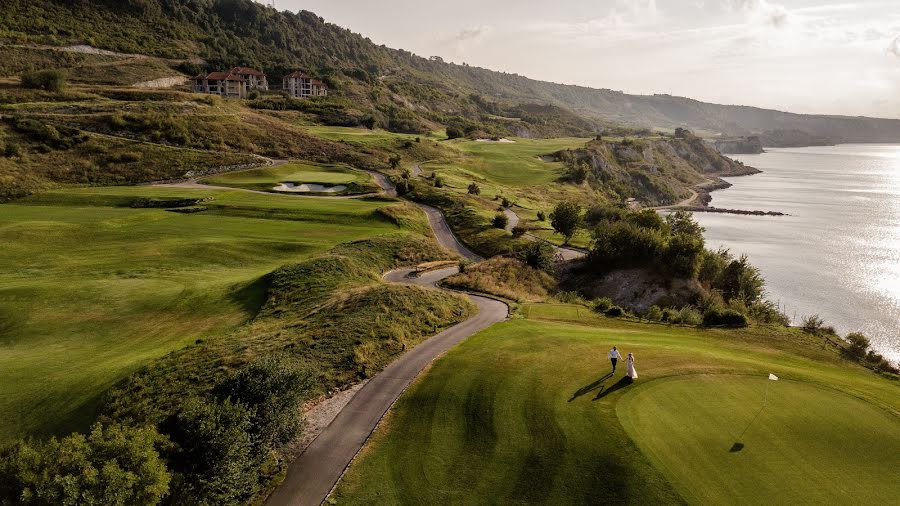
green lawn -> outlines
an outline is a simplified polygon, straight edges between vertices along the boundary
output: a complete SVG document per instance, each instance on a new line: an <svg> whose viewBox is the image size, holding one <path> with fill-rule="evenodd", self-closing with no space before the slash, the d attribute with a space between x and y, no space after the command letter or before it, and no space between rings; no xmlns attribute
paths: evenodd
<svg viewBox="0 0 900 506"><path fill-rule="evenodd" d="M394 133L383 130L371 130L364 128L359 128L328 126L305 126L304 129L312 134L328 140L354 142L372 145L380 147L390 147L394 145L398 139L405 140L414 140L418 137L425 137L413 134L404 134Z"/></svg>
<svg viewBox="0 0 900 506"><path fill-rule="evenodd" d="M892 478L900 453L900 386L855 366L849 366L799 332L758 329L739 331L711 331L618 321L595 316L582 307L538 304L523 306L524 318L514 319L473 336L434 364L401 398L343 479L332 499L339 504L542 504L671 503L820 504L824 502L885 504L900 494L900 482ZM613 344L636 355L640 378L633 383L624 382L622 370L610 378L606 353ZM740 437L760 408L768 372L781 376L781 382L771 382L768 407ZM744 446L740 452L729 452L738 437Z"/></svg>
<svg viewBox="0 0 900 506"><path fill-rule="evenodd" d="M356 170L344 165L337 165L317 164L305 162L290 162L284 165L229 173L210 177L203 180L207 184L268 191L282 183L292 183L296 184L311 183L329 186L340 185L355 185L343 193L358 193L374 191L377 189L369 175L364 172Z"/></svg>
<svg viewBox="0 0 900 506"><path fill-rule="evenodd" d="M25 434L36 435L82 429L92 420L99 396L118 380L149 361L208 334L224 332L254 315L264 293L255 281L277 267L319 254L339 243L397 230L397 226L374 212L387 203L382 200L321 200L233 191L216 191L135 187L59 190L0 206L0 346L0 445ZM185 215L158 209L131 209L127 204L136 197L193 198L213 196L207 212Z"/></svg>
<svg viewBox="0 0 900 506"><path fill-rule="evenodd" d="M563 172L563 163L543 161L541 157L563 149L582 147L587 140L575 138L535 139L514 138L512 143L496 142L484 142L465 140L453 140L452 145L471 157L461 167L465 169L499 184L511 187L520 187L546 184L555 181Z"/></svg>

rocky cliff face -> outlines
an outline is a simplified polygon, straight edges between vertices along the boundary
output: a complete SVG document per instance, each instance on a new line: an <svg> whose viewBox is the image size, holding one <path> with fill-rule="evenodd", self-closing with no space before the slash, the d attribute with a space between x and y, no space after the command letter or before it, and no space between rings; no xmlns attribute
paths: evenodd
<svg viewBox="0 0 900 506"><path fill-rule="evenodd" d="M763 146L762 142L758 136L752 136L740 138L728 138L718 139L714 141L713 145L720 153L727 154L759 154L764 152Z"/></svg>
<svg viewBox="0 0 900 506"><path fill-rule="evenodd" d="M569 169L566 178L575 183L586 183L606 194L613 200L636 199L642 206L657 206L674 204L692 195L691 188L716 181L721 177L747 175L759 172L758 170L726 157L700 138L688 134L680 137L655 137L617 141L595 140L578 149L561 151L555 154L556 159L563 161Z"/></svg>

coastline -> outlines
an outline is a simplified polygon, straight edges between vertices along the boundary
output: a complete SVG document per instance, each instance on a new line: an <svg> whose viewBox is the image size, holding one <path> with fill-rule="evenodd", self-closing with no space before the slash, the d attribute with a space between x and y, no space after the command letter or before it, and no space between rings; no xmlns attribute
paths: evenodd
<svg viewBox="0 0 900 506"><path fill-rule="evenodd" d="M763 173L758 169L748 166L749 171L741 173L717 175L712 179L689 188L693 195L689 198L675 204L651 208L659 210L682 211L727 214L759 216L787 216L787 214L779 211L768 211L722 208L711 206L712 198L712 192L724 189L731 188L733 184L721 178L726 177L747 177Z"/></svg>

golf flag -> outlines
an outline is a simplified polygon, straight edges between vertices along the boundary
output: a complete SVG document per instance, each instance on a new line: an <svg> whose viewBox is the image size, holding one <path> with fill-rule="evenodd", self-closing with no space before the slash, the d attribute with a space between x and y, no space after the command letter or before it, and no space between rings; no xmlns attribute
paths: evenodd
<svg viewBox="0 0 900 506"><path fill-rule="evenodd" d="M777 381L780 379L775 375L770 373L768 377L768 379L773 381Z"/></svg>

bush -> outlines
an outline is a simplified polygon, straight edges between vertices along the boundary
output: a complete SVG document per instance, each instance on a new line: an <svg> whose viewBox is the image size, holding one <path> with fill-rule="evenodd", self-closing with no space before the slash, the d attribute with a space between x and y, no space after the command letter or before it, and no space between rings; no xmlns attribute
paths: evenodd
<svg viewBox="0 0 900 506"><path fill-rule="evenodd" d="M553 266L555 250L552 246L540 241L531 241L516 251L516 257L523 262L533 268L547 270Z"/></svg>
<svg viewBox="0 0 900 506"><path fill-rule="evenodd" d="M475 195L480 195L481 191L480 187L476 182L472 182L468 187L468 194Z"/></svg>
<svg viewBox="0 0 900 506"><path fill-rule="evenodd" d="M610 317L620 317L625 315L625 311L621 307L614 305L605 311L605 314Z"/></svg>
<svg viewBox="0 0 900 506"><path fill-rule="evenodd" d="M538 211L537 216L537 220L542 222L546 220L546 215L544 211Z"/></svg>
<svg viewBox="0 0 900 506"><path fill-rule="evenodd" d="M95 424L87 436L75 433L59 440L52 438L47 442L28 441L20 442L0 454L0 503L25 505L78 504L113 505L126 504L154 505L159 503L169 490L170 475L157 451L157 446L163 442L156 430Z"/></svg>
<svg viewBox="0 0 900 506"><path fill-rule="evenodd" d="M176 445L176 450L169 460L179 475L172 492L173 502L182 504L213 505L243 503L259 489L259 469L267 456L254 446L251 431L253 415L245 406L229 401L213 402L195 398L187 401L177 415L163 423L164 430Z"/></svg>
<svg viewBox="0 0 900 506"><path fill-rule="evenodd" d="M824 319L817 314L806 316L803 320L801 327L805 332L817 334L823 329L824 325Z"/></svg>
<svg viewBox="0 0 900 506"><path fill-rule="evenodd" d="M605 298L600 298L594 301L594 310L600 313L605 313L616 304L608 297L603 297Z"/></svg>
<svg viewBox="0 0 900 506"><path fill-rule="evenodd" d="M748 321L746 315L733 309L727 309L712 307L707 310L703 316L703 325L709 327L719 326L730 327L747 327Z"/></svg>
<svg viewBox="0 0 900 506"><path fill-rule="evenodd" d="M314 386L316 375L312 372L284 359L278 357L261 359L246 366L233 376L222 381L214 390L214 394L221 399L230 399L243 405L251 410L251 432L255 439L254 443L268 449L274 449L291 441L299 433L301 426L300 407Z"/></svg>
<svg viewBox="0 0 900 506"><path fill-rule="evenodd" d="M28 72L21 75L21 83L24 88L35 89L39 89L59 93L65 91L67 74L65 70L40 70L38 71Z"/></svg>
<svg viewBox="0 0 900 506"><path fill-rule="evenodd" d="M516 226L512 228L511 232L514 237L518 238L524 236L527 231L525 227L520 225L516 225Z"/></svg>
<svg viewBox="0 0 900 506"><path fill-rule="evenodd" d="M502 199L502 207L507 208L511 207L513 205L511 201L508 198L504 197Z"/></svg>
<svg viewBox="0 0 900 506"><path fill-rule="evenodd" d="M508 224L508 217L503 213L497 213L493 218L491 222L493 227L500 229L505 229Z"/></svg>
<svg viewBox="0 0 900 506"><path fill-rule="evenodd" d="M464 132L460 129L452 126L448 126L446 130L448 140L449 139L455 139L464 137Z"/></svg>
<svg viewBox="0 0 900 506"><path fill-rule="evenodd" d="M672 320L672 323L697 326L702 324L703 320L703 317L699 311L692 307L683 307L677 312Z"/></svg>
<svg viewBox="0 0 900 506"><path fill-rule="evenodd" d="M433 183L434 187L439 188L443 188L444 186L444 181L442 177L436 176L433 181Z"/></svg>
<svg viewBox="0 0 900 506"><path fill-rule="evenodd" d="M646 319L653 321L662 321L663 317L663 311L658 305L652 305L648 310L645 315L644 315Z"/></svg>

